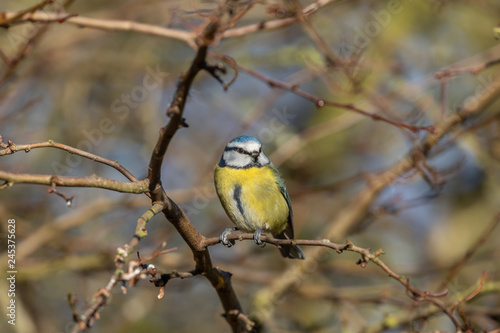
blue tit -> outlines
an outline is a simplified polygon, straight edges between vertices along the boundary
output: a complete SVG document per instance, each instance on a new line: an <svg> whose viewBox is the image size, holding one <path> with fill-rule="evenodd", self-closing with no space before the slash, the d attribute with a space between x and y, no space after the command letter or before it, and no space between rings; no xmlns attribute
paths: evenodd
<svg viewBox="0 0 500 333"><path fill-rule="evenodd" d="M250 136L239 136L228 143L219 162L215 167L214 175L216 191L223 207L229 217L237 228L227 228L220 236L221 242L228 247L232 245L226 238L234 230L254 233L254 241L263 248L265 244L260 240L261 232L269 232L277 239L294 239L293 223L293 215L291 202L285 186L276 168L269 160L263 152L261 143L255 138ZM305 259L305 255L299 245L287 244L280 247L281 254L287 258Z"/></svg>

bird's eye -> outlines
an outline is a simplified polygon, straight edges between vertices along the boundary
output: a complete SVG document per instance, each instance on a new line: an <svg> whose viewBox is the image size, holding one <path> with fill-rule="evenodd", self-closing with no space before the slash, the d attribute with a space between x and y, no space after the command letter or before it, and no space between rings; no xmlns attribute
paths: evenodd
<svg viewBox="0 0 500 333"><path fill-rule="evenodd" d="M237 148L237 152L241 154L245 153L243 152L245 151L241 148Z"/></svg>

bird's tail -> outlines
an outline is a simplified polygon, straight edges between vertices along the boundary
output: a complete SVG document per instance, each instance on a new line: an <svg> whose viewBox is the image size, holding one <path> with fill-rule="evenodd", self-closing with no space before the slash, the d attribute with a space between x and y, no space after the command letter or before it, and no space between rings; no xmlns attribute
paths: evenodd
<svg viewBox="0 0 500 333"><path fill-rule="evenodd" d="M279 249L283 257L287 258L296 259L305 259L305 255L300 246L298 245L291 244L287 244L285 245L280 245ZM285 233L284 231L283 233L279 234L273 236L278 239L289 239Z"/></svg>

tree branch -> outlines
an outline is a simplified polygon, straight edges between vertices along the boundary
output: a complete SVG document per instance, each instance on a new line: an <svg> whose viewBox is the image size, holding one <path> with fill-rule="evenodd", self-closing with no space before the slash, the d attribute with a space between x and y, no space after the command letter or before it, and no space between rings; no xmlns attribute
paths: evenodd
<svg viewBox="0 0 500 333"><path fill-rule="evenodd" d="M164 37L182 41L191 47L196 49L195 38L195 33L181 30L167 28L155 25L140 23L132 21L118 20L100 19L70 15L66 13L59 13L42 11L28 12L20 16L18 12L0 12L4 21L10 24L17 24L26 22L63 23L67 23L83 27L94 28L109 31L124 31L135 32L144 34Z"/></svg>
<svg viewBox="0 0 500 333"><path fill-rule="evenodd" d="M75 154L93 161L107 165L112 167L124 175L128 179L132 181L138 181L138 179L124 167L119 164L118 161L113 161L97 155L63 144L50 140L43 142L28 144L24 144L18 145L9 140L7 144L4 143L3 135L0 135L0 148L5 148L0 151L0 156L10 155L20 151L23 151L27 153L33 149L40 148L55 148L63 150L72 154Z"/></svg>
<svg viewBox="0 0 500 333"><path fill-rule="evenodd" d="M281 28L297 22L301 16L308 16L313 14L319 9L327 4L332 3L339 2L339 0L320 0L305 7L299 15L295 17L290 17L282 19L268 21L264 21L236 28L228 29L222 33L222 38L231 38L245 36L251 33L267 30L272 30Z"/></svg>
<svg viewBox="0 0 500 333"><path fill-rule="evenodd" d="M151 199L155 202L163 202L165 206L163 212L168 221L173 225L190 248L193 253L197 271L208 279L218 294L225 312L224 316L234 332L248 332L252 325L242 320L242 309L230 282L231 274L221 270L213 265L209 251L202 246L204 238L194 227L188 218L175 202L168 197L161 185L161 167L167 149L174 135L180 127L184 126L183 114L189 90L194 79L198 73L206 68L206 59L208 48L214 41L221 28L225 25L222 21L237 10L231 2L227 1L216 9L210 17L202 33L197 37L198 51L187 72L182 75L181 79L167 112L170 119L169 123L160 130L160 134L152 154L148 170L148 178L150 182Z"/></svg>
<svg viewBox="0 0 500 333"><path fill-rule="evenodd" d="M298 84L284 82L270 78L238 63L238 69L262 81L267 83L270 87L277 88L289 91L314 103L316 107L320 108L326 106L330 106L339 108L354 112L364 116L372 118L375 121L381 121L398 127L407 129L413 132L417 132L421 130L432 132L435 130L435 126L415 126L400 122L391 120L380 115L363 110L353 104L336 102L331 100L324 99L307 92L299 88Z"/></svg>
<svg viewBox="0 0 500 333"><path fill-rule="evenodd" d="M457 274L462 267L472 256L488 239L492 235L493 231L497 226L500 222L500 213L498 213L492 220L486 228L477 239L467 250L463 256L452 265L448 273L441 284L439 288L442 289L446 288L453 279Z"/></svg>
<svg viewBox="0 0 500 333"><path fill-rule="evenodd" d="M410 314L406 311L402 311L395 314L385 316L383 320L372 325L365 329L364 332L369 333L378 333L388 329L394 329L403 325L414 322L420 319L424 319L440 313L442 309L431 304L419 308ZM470 296L478 297L484 295L492 293L500 293L500 281L484 282L479 291L478 292L478 287L483 279L482 277L478 282L478 286L473 286L456 296L455 298L444 303L444 306L448 308L452 308L457 304L463 304L465 301L470 300Z"/></svg>
<svg viewBox="0 0 500 333"><path fill-rule="evenodd" d="M332 240L345 238L348 233L365 217L372 203L381 191L408 172L414 169L417 161L416 155L428 156L430 152L444 136L468 119L480 113L500 96L500 84L486 89L479 102L473 106L463 109L436 124L434 131L430 132L408 152L407 156L383 172L368 177L367 185L358 192L344 208L340 210L332 221L325 225L329 226L321 234ZM269 285L257 292L253 304L253 318L258 322L264 322L270 317L277 301L283 295L300 280L305 278L309 271L307 267L325 259L325 253L318 248L312 252L306 253L306 260L298 262Z"/></svg>
<svg viewBox="0 0 500 333"><path fill-rule="evenodd" d="M7 15L7 13L0 12L0 27L6 27L13 22L17 21L22 19L22 17L28 14L30 14L40 9L53 2L53 0L43 0L43 1L28 8L14 13L14 15Z"/></svg>
<svg viewBox="0 0 500 333"><path fill-rule="evenodd" d="M126 193L134 193L138 194L147 193L149 190L149 183L148 179L139 181L129 182L119 181L96 176L86 177L76 177L34 174L18 174L0 170L0 179L4 180L6 183L0 186L0 190L12 186L17 183L22 183L43 185L52 186L75 187L94 187Z"/></svg>

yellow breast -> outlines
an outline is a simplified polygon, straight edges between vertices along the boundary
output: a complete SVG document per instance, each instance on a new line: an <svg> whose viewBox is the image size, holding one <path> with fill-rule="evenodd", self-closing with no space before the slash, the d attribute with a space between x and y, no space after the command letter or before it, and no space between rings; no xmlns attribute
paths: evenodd
<svg viewBox="0 0 500 333"><path fill-rule="evenodd" d="M240 230L247 232L253 232L259 228L266 228L274 234L282 233L288 224L289 209L286 201L278 186L275 175L269 166L242 169L226 167L219 167L218 164L215 168L215 180L216 190L222 204L227 214Z"/></svg>

